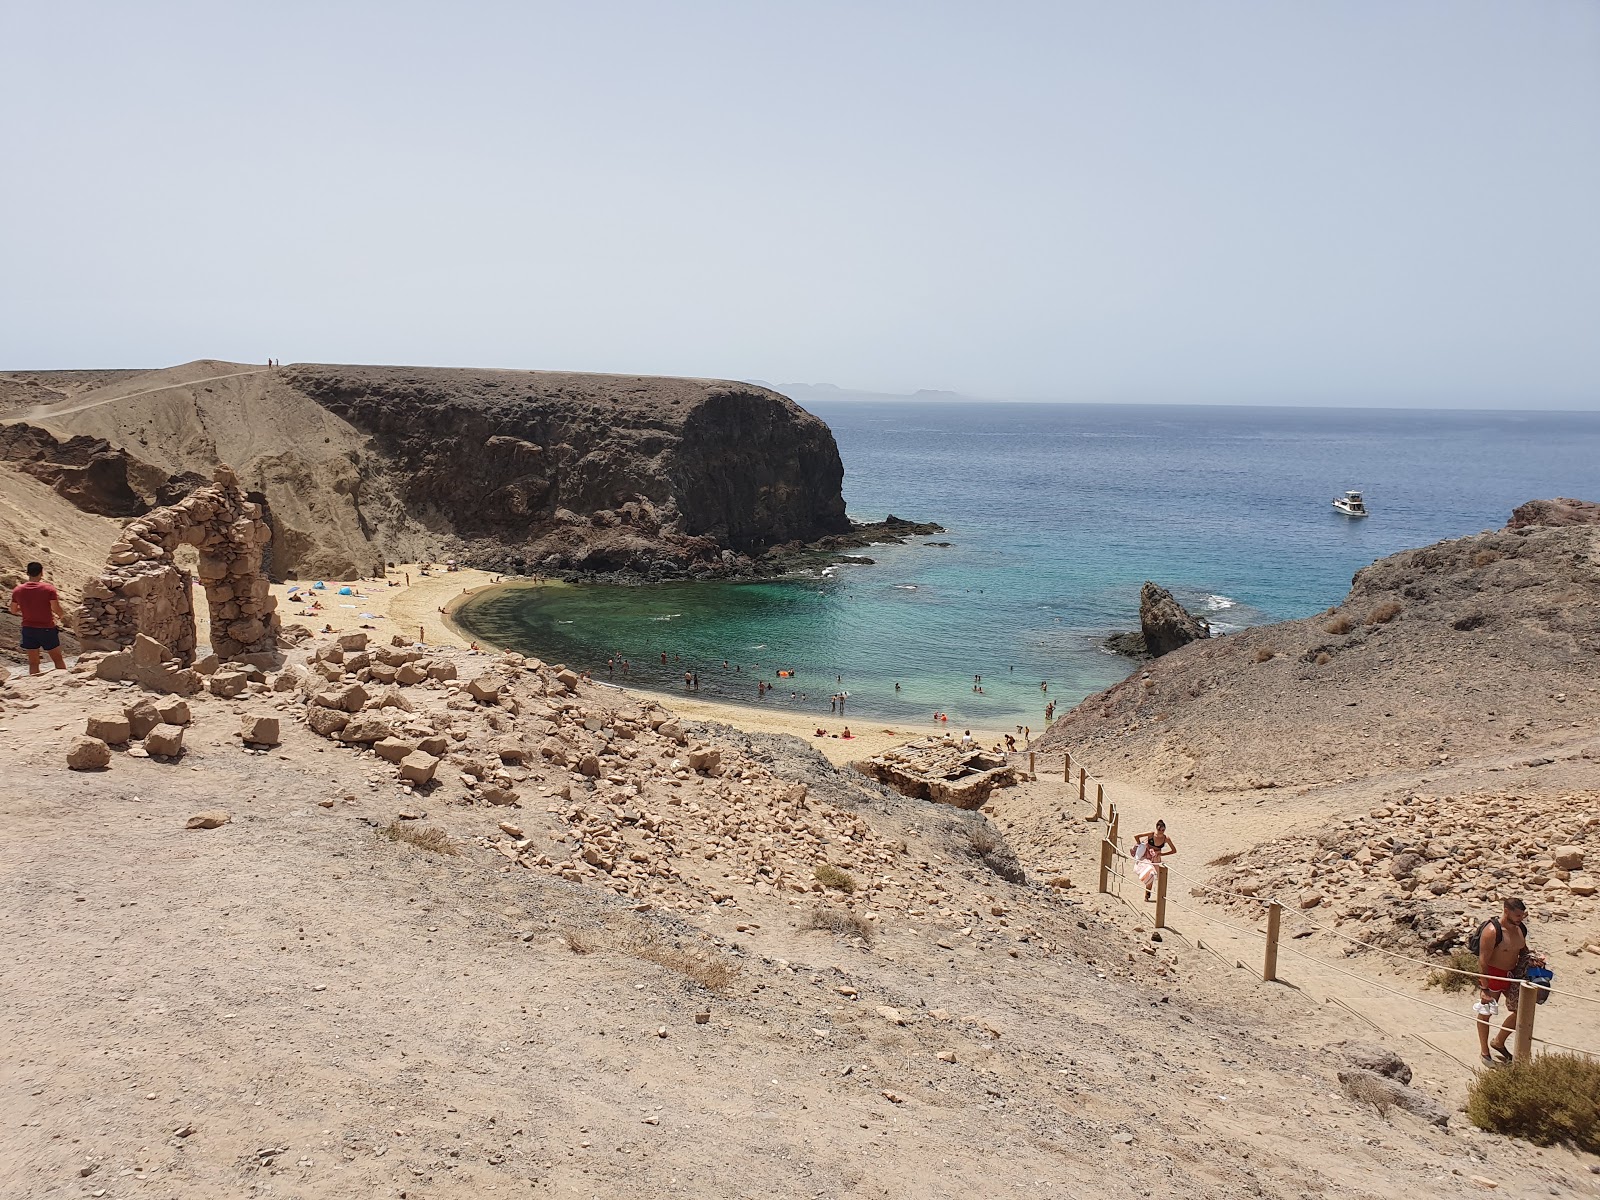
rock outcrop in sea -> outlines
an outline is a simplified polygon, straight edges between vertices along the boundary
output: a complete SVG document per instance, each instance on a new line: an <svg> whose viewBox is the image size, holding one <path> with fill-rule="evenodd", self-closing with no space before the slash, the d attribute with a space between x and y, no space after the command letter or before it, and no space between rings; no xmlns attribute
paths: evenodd
<svg viewBox="0 0 1600 1200"><path fill-rule="evenodd" d="M1577 685L1600 665L1600 527L1563 523L1523 524L1399 553L1359 570L1344 602L1314 617L1255 627L1182 645L1068 711L1034 744L1039 751L1069 749L1109 774L1128 776L1162 788L1226 792L1355 780L1438 767L1466 755L1505 754L1508 762L1550 761L1552 751L1600 720L1600 690ZM1523 505L1521 521L1538 512L1572 513L1569 501L1551 508Z"/></svg>
<svg viewBox="0 0 1600 1200"><path fill-rule="evenodd" d="M1147 580L1141 589L1140 600L1141 629L1136 632L1117 634L1106 639L1105 645L1115 652L1133 657L1159 657L1190 643L1210 637L1210 624L1188 612L1168 590Z"/></svg>

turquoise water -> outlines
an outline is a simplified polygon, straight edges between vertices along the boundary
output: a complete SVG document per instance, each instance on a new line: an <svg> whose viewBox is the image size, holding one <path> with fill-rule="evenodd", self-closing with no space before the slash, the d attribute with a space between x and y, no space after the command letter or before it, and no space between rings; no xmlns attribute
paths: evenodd
<svg viewBox="0 0 1600 1200"><path fill-rule="evenodd" d="M1138 588L1147 577L1167 586L1221 632L1258 622L1309 615L1342 599L1357 568L1397 550L1499 526L1524 499L1562 494L1600 499L1600 414L1555 414L1018 404L837 403L808 406L833 428L846 466L845 495L856 520L895 515L944 523L949 533L864 551L878 561L777 583L702 583L526 589L486 595L460 611L461 622L483 640L588 668L604 680L609 656L627 657L632 684L681 692L684 669L699 669L703 698L756 702L756 678L783 685L759 703L829 716L829 695L848 691L847 716L924 720L939 709L958 727L1043 726L1046 699L1062 708L1125 677L1132 664L1098 645L1107 632L1137 627ZM1353 522L1332 511L1330 499L1347 488L1364 489L1372 517ZM796 670L793 683L773 677L779 668Z"/></svg>

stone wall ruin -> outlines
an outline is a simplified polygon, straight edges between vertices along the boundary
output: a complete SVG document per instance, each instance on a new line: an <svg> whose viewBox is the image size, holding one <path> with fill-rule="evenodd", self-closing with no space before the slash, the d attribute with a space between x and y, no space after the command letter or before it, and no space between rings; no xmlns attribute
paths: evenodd
<svg viewBox="0 0 1600 1200"><path fill-rule="evenodd" d="M197 488L182 500L127 522L121 539L112 546L105 572L85 582L78 621L78 636L85 651L118 651L132 646L141 634L162 646L187 667L193 660L198 643L192 599L193 577L175 562L174 553L180 545L194 546L199 552L198 578L207 595L212 653L224 660L275 653L279 622L262 563L272 534L259 505L248 500L231 468L218 466L211 484Z"/></svg>

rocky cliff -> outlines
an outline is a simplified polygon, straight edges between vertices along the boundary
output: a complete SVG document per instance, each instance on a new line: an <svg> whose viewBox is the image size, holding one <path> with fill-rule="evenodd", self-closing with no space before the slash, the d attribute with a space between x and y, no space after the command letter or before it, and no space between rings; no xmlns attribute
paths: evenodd
<svg viewBox="0 0 1600 1200"><path fill-rule="evenodd" d="M381 561L454 557L495 569L632 573L648 577L771 572L776 566L764 553L851 534L841 494L842 463L828 427L784 397L759 386L719 381L568 373L306 365L277 370L205 360L150 372L33 372L0 376L0 468L33 476L85 511L126 518L174 498L224 464L271 514L274 574L292 577L369 575Z"/></svg>
<svg viewBox="0 0 1600 1200"><path fill-rule="evenodd" d="M418 512L441 515L480 554L501 551L535 566L643 570L759 553L773 546L848 531L841 491L843 467L831 433L823 423L784 397L757 386L720 381L540 372L506 372L376 367L302 366L281 371L278 380L374 438L376 449L394 464L402 493Z"/></svg>
<svg viewBox="0 0 1600 1200"><path fill-rule="evenodd" d="M1433 769L1468 757L1538 760L1592 731L1600 717L1600 525L1523 525L1395 554L1359 571L1343 603L1312 618L1262 626L1189 644L1147 664L1117 686L1089 697L1054 724L1034 747L1043 750L1069 749L1109 773L1134 777L1164 788L1232 791L1361 779Z"/></svg>

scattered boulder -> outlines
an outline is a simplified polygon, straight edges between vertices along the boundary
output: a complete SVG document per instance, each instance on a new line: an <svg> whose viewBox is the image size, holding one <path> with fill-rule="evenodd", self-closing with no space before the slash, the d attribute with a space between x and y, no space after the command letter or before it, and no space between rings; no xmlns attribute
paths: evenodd
<svg viewBox="0 0 1600 1200"><path fill-rule="evenodd" d="M491 703L497 701L505 685L505 680L500 676L486 673L476 677L466 685L467 692L476 700L483 703Z"/></svg>
<svg viewBox="0 0 1600 1200"><path fill-rule="evenodd" d="M151 730L163 722L161 715L155 704L150 698L146 697L125 708L124 712L129 722L131 737L139 739L146 737Z"/></svg>
<svg viewBox="0 0 1600 1200"><path fill-rule="evenodd" d="M1397 1080L1375 1071L1354 1068L1337 1072L1338 1081L1348 1089L1354 1084L1374 1094L1387 1096L1390 1103L1402 1110L1418 1117L1439 1128L1447 1128L1449 1115L1437 1101Z"/></svg>
<svg viewBox="0 0 1600 1200"><path fill-rule="evenodd" d="M87 719L85 732L88 737L112 744L126 743L131 737L131 726L126 714L119 712L103 712L90 715Z"/></svg>
<svg viewBox="0 0 1600 1200"><path fill-rule="evenodd" d="M400 763L418 750L418 746L413 742L394 736L386 736L372 743L372 748L377 755L392 763Z"/></svg>
<svg viewBox="0 0 1600 1200"><path fill-rule="evenodd" d="M359 631L353 631L338 635L336 644L341 651L352 653L364 651L367 647L368 642L367 633Z"/></svg>
<svg viewBox="0 0 1600 1200"><path fill-rule="evenodd" d="M168 757L179 757L183 752L184 729L180 726L162 723L152 728L144 739L144 747L150 754Z"/></svg>
<svg viewBox="0 0 1600 1200"><path fill-rule="evenodd" d="M297 667L288 666L279 672L272 682L272 690L279 693L296 691L300 688L304 680L304 675Z"/></svg>
<svg viewBox="0 0 1600 1200"><path fill-rule="evenodd" d="M109 766L111 761L111 751L109 745L99 737L81 735L73 738L68 747L66 757L68 769L80 771L102 769Z"/></svg>
<svg viewBox="0 0 1600 1200"><path fill-rule="evenodd" d="M1569 871L1577 871L1583 868L1585 861L1584 851L1581 847L1573 845L1556 846L1552 852L1553 863L1559 869Z"/></svg>
<svg viewBox="0 0 1600 1200"><path fill-rule="evenodd" d="M721 751L715 748L704 748L691 751L688 756L689 765L691 769L708 773L713 772L721 765Z"/></svg>
<svg viewBox="0 0 1600 1200"><path fill-rule="evenodd" d="M186 823L186 829L192 830L217 828L231 822L231 813L225 810L215 809L200 812L190 818Z"/></svg>
<svg viewBox="0 0 1600 1200"><path fill-rule="evenodd" d="M244 743L265 746L275 746L280 744L280 721L275 717L246 715L242 719L241 736Z"/></svg>
<svg viewBox="0 0 1600 1200"><path fill-rule="evenodd" d="M231 699L243 693L248 688L249 678L245 673L232 670L220 670L210 675L206 687L212 694L224 699Z"/></svg>
<svg viewBox="0 0 1600 1200"><path fill-rule="evenodd" d="M189 725L192 719L191 711L187 702L180 698L172 697L156 702L156 710L162 722L175 725Z"/></svg>
<svg viewBox="0 0 1600 1200"><path fill-rule="evenodd" d="M448 662L434 664L428 668L427 675L430 679L441 681L448 681L457 679L457 670L455 664Z"/></svg>
<svg viewBox="0 0 1600 1200"><path fill-rule="evenodd" d="M316 705L312 705L306 710L306 725L321 736L330 737L335 733L344 729L351 719L349 714L340 709Z"/></svg>
<svg viewBox="0 0 1600 1200"><path fill-rule="evenodd" d="M399 762L399 772L402 778L414 784L425 784L432 781L440 761L437 757L424 753L419 750L408 755Z"/></svg>
<svg viewBox="0 0 1600 1200"><path fill-rule="evenodd" d="M1339 1051L1350 1066L1356 1069L1370 1071L1405 1084L1410 1084L1413 1077L1412 1069L1400 1056L1385 1047L1370 1043L1350 1041L1340 1041L1330 1047Z"/></svg>

